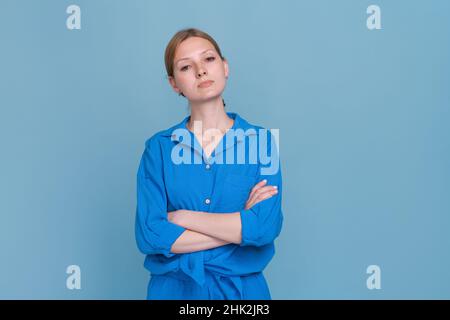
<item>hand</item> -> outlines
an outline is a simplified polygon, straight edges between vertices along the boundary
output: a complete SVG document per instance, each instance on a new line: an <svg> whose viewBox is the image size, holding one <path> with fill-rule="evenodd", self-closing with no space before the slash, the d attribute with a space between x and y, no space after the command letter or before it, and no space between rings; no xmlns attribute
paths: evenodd
<svg viewBox="0 0 450 320"><path fill-rule="evenodd" d="M277 194L278 190L277 191L277 186L264 186L267 182L267 180L262 180L253 187L245 206L246 211L254 205Z"/></svg>

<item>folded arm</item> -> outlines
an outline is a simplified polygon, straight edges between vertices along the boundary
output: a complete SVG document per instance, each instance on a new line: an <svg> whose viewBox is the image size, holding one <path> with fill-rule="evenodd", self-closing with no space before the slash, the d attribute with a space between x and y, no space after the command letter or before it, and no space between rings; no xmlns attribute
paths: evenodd
<svg viewBox="0 0 450 320"><path fill-rule="evenodd" d="M229 242L201 233L190 230L185 230L176 240L173 244L170 251L174 253L188 253L192 252L205 250L214 248L229 244Z"/></svg>
<svg viewBox="0 0 450 320"><path fill-rule="evenodd" d="M240 212L226 213L214 213L198 211L184 210L177 210L177 211L169 213L169 221L181 227L213 237L225 242L239 244L241 241L241 223Z"/></svg>
<svg viewBox="0 0 450 320"><path fill-rule="evenodd" d="M171 257L178 253L186 253L213 248L229 244L229 242L201 233L189 230L168 220L167 207L167 200L162 173L161 151L157 140L153 138L146 141L145 149L142 155L137 175L137 200L135 226L135 234L137 245L140 251L145 254L162 254L167 257Z"/></svg>
<svg viewBox="0 0 450 320"><path fill-rule="evenodd" d="M181 227L217 238L230 243L238 244L241 246L262 246L271 243L280 233L283 221L283 216L281 206L282 183L281 168L279 161L278 151L273 139L268 139L268 150L273 160L269 168L265 165L260 165L261 174L258 174L258 180L265 179L256 185L252 190L247 201L245 208L239 211L227 213L219 213L198 211L180 210L168 213L168 220ZM276 186L276 190L268 189ZM275 164L275 170L273 170L272 164ZM266 188L263 184L267 184Z"/></svg>
<svg viewBox="0 0 450 320"><path fill-rule="evenodd" d="M179 210L168 213L168 220L172 223L188 230L197 232L204 235L212 237L211 241L216 242L224 241L226 244L231 243L237 244L243 246L249 245L260 246L270 243L279 235L281 229L283 218L281 207L281 196L270 196L263 201L256 203L253 207L239 211L230 213L220 213L185 210Z"/></svg>
<svg viewBox="0 0 450 320"><path fill-rule="evenodd" d="M255 186L250 194L244 210L228 213L220 213L186 210L177 210L172 212L168 212L168 221L183 228L191 230L212 237L217 240L242 245L251 245L260 246L271 242L277 237L280 231L283 218L281 207L281 195L274 198L272 197L278 193L278 186L264 186L267 180L263 180Z"/></svg>

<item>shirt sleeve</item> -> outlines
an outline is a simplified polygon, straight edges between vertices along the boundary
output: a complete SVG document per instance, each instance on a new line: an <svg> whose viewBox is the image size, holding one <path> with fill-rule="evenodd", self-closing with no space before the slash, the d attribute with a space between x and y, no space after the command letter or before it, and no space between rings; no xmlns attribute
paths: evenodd
<svg viewBox="0 0 450 320"><path fill-rule="evenodd" d="M266 185L278 186L278 193L269 198L258 203L247 210L241 210L240 213L242 229L242 238L240 246L262 246L273 242L280 234L283 222L283 215L281 206L282 200L282 181L281 168L278 149L274 136L269 131L269 138L267 138L267 151L262 151L267 153L272 160L266 165L260 164L258 175L258 182L264 179L268 180Z"/></svg>
<svg viewBox="0 0 450 320"><path fill-rule="evenodd" d="M135 225L135 234L137 245L140 251L145 254L164 254L167 258L176 255L170 251L171 247L176 240L186 229L167 220L167 198L163 175L163 164L161 154L161 149L158 141L154 136L145 142L145 149L142 155L137 175L137 201Z"/></svg>

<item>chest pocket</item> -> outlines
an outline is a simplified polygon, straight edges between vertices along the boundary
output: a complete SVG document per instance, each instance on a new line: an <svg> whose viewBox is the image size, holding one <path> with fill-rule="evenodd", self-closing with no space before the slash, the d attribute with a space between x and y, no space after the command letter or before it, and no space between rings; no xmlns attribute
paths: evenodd
<svg viewBox="0 0 450 320"><path fill-rule="evenodd" d="M254 177L238 174L229 173L225 176L219 197L218 204L218 209L224 212L240 211L240 210L244 209L247 200L252 188L256 183L256 177Z"/></svg>

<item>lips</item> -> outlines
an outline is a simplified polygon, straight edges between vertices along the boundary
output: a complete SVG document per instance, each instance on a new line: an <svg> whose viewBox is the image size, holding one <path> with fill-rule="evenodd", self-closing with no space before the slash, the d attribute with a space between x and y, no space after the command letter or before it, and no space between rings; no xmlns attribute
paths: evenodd
<svg viewBox="0 0 450 320"><path fill-rule="evenodd" d="M208 80L201 82L198 86L198 87L203 88L209 87L214 81L210 80Z"/></svg>

